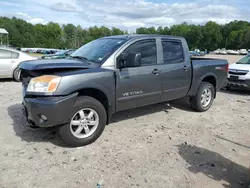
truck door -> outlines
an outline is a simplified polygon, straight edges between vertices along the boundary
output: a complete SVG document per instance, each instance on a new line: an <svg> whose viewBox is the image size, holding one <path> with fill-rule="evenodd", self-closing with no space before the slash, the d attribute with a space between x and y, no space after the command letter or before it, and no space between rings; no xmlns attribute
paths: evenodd
<svg viewBox="0 0 250 188"><path fill-rule="evenodd" d="M156 43L155 39L145 39L133 43L127 48L122 53L141 53L141 66L139 67L122 68L117 71L117 77L116 100L116 110L118 111L127 109L146 105L160 102L161 92L161 85L160 76L158 71L157 58L157 50Z"/></svg>
<svg viewBox="0 0 250 188"><path fill-rule="evenodd" d="M163 63L161 66L161 70L162 90L162 101L166 101L183 97L188 93L191 82L191 76L192 72L191 67L190 57L185 57L183 47L181 40L173 39L170 40L164 39L161 40L162 49Z"/></svg>

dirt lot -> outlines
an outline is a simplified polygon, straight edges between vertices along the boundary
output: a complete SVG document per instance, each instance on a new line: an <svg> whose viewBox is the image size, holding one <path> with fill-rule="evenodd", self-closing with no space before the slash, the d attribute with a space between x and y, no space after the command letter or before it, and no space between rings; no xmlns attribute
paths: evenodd
<svg viewBox="0 0 250 188"><path fill-rule="evenodd" d="M231 188L244 187L246 183L248 170L247 169L250 164L250 130L250 92L236 90L229 92L223 91L219 92L214 104L208 112L202 113L195 112L190 109L186 99L177 100L168 104L153 105L116 114L113 118L113 123L107 126L102 136L94 143L88 146L79 148L66 148L55 129L32 129L28 127L21 110L21 84L5 80L0 83L0 99L1 103L0 110L0 187L10 188L15 187L21 188L32 187L77 187L88 188L97 187L98 181L103 181L102 188L126 188L130 187L175 188ZM236 59L240 56L223 56L222 58Z"/></svg>

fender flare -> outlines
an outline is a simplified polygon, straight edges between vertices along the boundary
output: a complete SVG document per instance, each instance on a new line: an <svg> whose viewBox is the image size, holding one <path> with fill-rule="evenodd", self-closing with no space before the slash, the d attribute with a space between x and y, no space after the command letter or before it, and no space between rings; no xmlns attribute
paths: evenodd
<svg viewBox="0 0 250 188"><path fill-rule="evenodd" d="M217 78L218 78L215 73L211 72L209 72L204 75L196 82L196 86L195 86L193 95L196 95L198 89L202 81L207 77L214 77L215 79L215 83L216 81L215 85L217 86ZM216 86L215 88L215 98L216 96Z"/></svg>

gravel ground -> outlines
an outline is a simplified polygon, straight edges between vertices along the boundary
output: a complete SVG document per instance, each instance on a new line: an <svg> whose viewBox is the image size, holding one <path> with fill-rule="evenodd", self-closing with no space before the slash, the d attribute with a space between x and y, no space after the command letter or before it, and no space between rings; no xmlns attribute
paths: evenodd
<svg viewBox="0 0 250 188"><path fill-rule="evenodd" d="M113 123L107 126L101 137L93 144L78 148L67 148L57 133L55 129L32 129L28 127L21 110L21 84L4 79L0 84L0 99L1 103L0 110L0 141L1 145L0 156L0 187L10 188L15 187L21 188L25 187L79 187L88 188L97 187L98 181L102 182L101 188L126 188L130 187L175 188L231 188L244 187L247 181L248 167L250 163L249 151L250 147L250 122L250 92L237 90L229 91L220 91L211 109L204 113L198 113L191 110L186 98L167 103L149 106L119 113L113 116ZM241 56L223 56L223 58L236 59Z"/></svg>

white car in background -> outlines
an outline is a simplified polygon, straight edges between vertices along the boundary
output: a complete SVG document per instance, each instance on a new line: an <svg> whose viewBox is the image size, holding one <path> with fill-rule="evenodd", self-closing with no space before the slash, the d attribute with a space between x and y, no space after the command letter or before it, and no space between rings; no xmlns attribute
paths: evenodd
<svg viewBox="0 0 250 188"><path fill-rule="evenodd" d="M216 54L220 54L220 49L218 49L213 52Z"/></svg>
<svg viewBox="0 0 250 188"><path fill-rule="evenodd" d="M9 48L1 47L0 48L0 78L14 78L17 82L18 80L19 74L20 70L19 72L18 66L22 61L33 60L38 59L27 54L17 50Z"/></svg>
<svg viewBox="0 0 250 188"><path fill-rule="evenodd" d="M250 55L248 55L244 57L237 62L229 66L228 80L227 87L228 89L233 86L235 87L239 87L250 88Z"/></svg>
<svg viewBox="0 0 250 188"><path fill-rule="evenodd" d="M248 53L249 52L245 49L240 49L239 53L242 55L247 55Z"/></svg>
<svg viewBox="0 0 250 188"><path fill-rule="evenodd" d="M227 55L227 53L226 49L221 49L220 52L220 54L225 55Z"/></svg>
<svg viewBox="0 0 250 188"><path fill-rule="evenodd" d="M227 54L232 55L239 55L240 53L238 51L234 50L227 50L227 52L226 50Z"/></svg>

